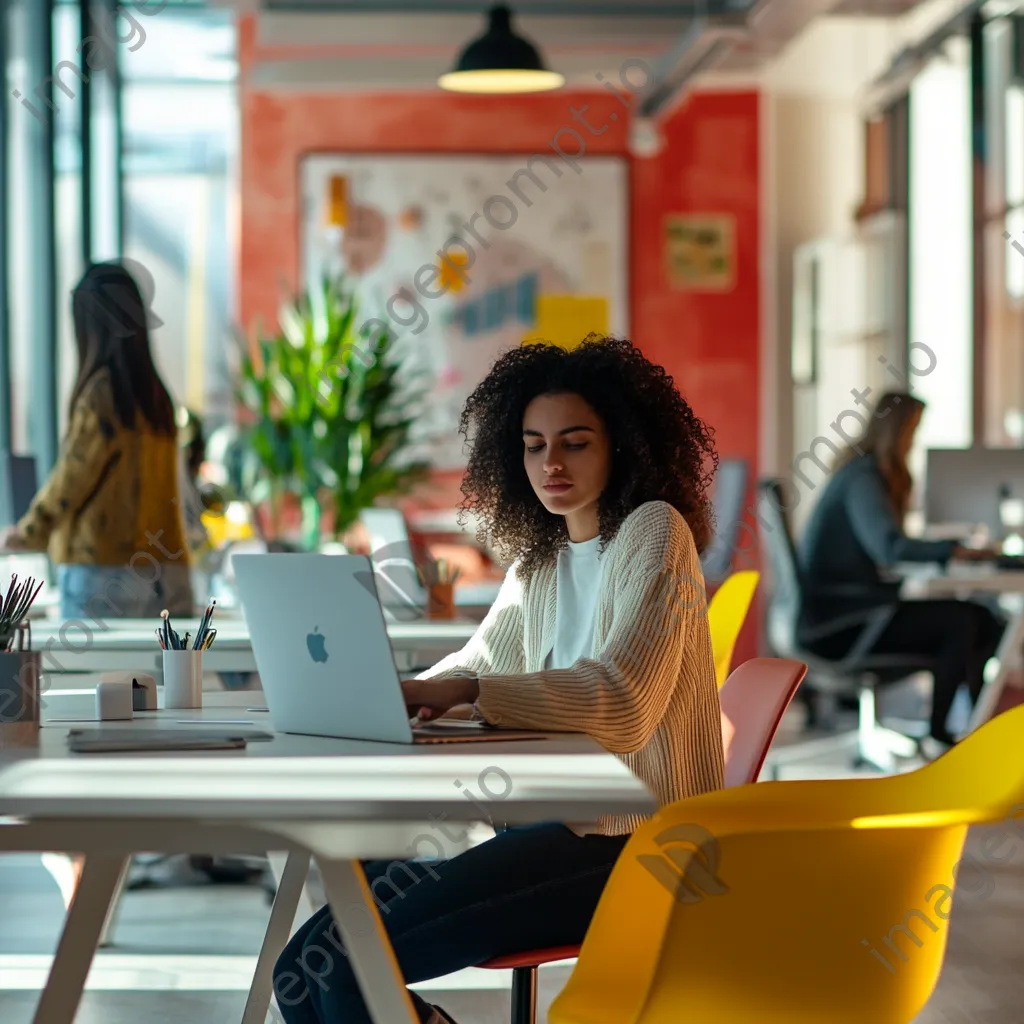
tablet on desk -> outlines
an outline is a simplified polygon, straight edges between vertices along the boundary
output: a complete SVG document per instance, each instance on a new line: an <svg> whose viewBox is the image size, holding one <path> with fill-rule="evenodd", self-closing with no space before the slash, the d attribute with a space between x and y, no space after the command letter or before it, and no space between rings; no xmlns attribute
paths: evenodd
<svg viewBox="0 0 1024 1024"><path fill-rule="evenodd" d="M124 728L110 729L75 729L68 732L67 742L70 751L77 753L144 752L245 749L248 739L272 738L267 734L247 734L236 732L223 732L147 729L138 731Z"/></svg>

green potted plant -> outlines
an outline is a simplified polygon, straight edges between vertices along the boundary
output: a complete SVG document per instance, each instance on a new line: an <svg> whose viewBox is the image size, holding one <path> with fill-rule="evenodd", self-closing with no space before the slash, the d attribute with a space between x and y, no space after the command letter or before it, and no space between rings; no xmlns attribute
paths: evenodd
<svg viewBox="0 0 1024 1024"><path fill-rule="evenodd" d="M326 279L282 306L277 334L243 348L237 394L248 423L245 434L254 469L249 480L254 504L269 499L275 511L285 493L296 494L302 507L302 546L312 550L320 540L323 509L328 503L333 511L333 536L338 537L357 521L360 512L381 498L404 494L427 475L428 463L412 459L410 433L426 393L414 380L405 379L394 356L391 335L370 337L357 316L356 297L344 278Z"/></svg>

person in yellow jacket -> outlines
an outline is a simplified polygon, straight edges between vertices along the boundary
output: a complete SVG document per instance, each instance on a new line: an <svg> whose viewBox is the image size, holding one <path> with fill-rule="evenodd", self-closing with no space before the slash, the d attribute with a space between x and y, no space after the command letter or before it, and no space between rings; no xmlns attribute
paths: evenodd
<svg viewBox="0 0 1024 1024"><path fill-rule="evenodd" d="M69 402L68 428L55 466L22 519L3 533L0 541L6 549L46 551L56 567L62 618L77 620L158 616L163 607L180 616L193 614L189 551L183 526L178 466L179 456L174 404L152 360L145 305L135 280L119 262L91 265L73 292L73 315L80 368Z"/></svg>

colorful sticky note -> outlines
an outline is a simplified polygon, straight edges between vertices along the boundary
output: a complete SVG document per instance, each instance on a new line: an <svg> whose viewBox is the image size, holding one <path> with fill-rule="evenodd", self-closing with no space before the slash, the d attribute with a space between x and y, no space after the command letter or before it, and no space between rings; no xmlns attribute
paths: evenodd
<svg viewBox="0 0 1024 1024"><path fill-rule="evenodd" d="M604 335L608 333L608 300L602 296L540 295L536 301L536 327L524 337L523 344L547 342L569 349L576 348L589 333Z"/></svg>
<svg viewBox="0 0 1024 1024"><path fill-rule="evenodd" d="M462 270L468 266L468 258L465 253L453 252L446 252L443 258L439 258L439 269L438 280L439 286L447 292L459 292L465 287L468 277Z"/></svg>
<svg viewBox="0 0 1024 1024"><path fill-rule="evenodd" d="M348 177L334 175L329 178L329 191L326 224L335 227L345 227L348 221Z"/></svg>
<svg viewBox="0 0 1024 1024"><path fill-rule="evenodd" d="M464 334L468 337L476 335L480 330L480 305L479 301L474 301L466 304L463 308L463 317L462 324Z"/></svg>
<svg viewBox="0 0 1024 1024"><path fill-rule="evenodd" d="M516 318L526 325L532 327L536 325L536 299L538 283L538 274L528 274L519 279L516 289Z"/></svg>

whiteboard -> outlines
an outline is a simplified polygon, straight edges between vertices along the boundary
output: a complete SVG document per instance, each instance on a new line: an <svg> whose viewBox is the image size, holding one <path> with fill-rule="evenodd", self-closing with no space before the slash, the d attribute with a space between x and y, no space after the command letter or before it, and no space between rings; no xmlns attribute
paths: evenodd
<svg viewBox="0 0 1024 1024"><path fill-rule="evenodd" d="M501 352L538 337L559 342L598 328L617 335L628 335L628 175L624 158L586 157L572 165L553 155L385 155L311 154L302 160L302 274L307 286L324 276L344 272L355 284L360 320L381 317L399 336L394 350L405 372L429 382L432 393L429 409L417 427L417 453L440 469L464 469L466 458L457 426L463 403Z"/></svg>

